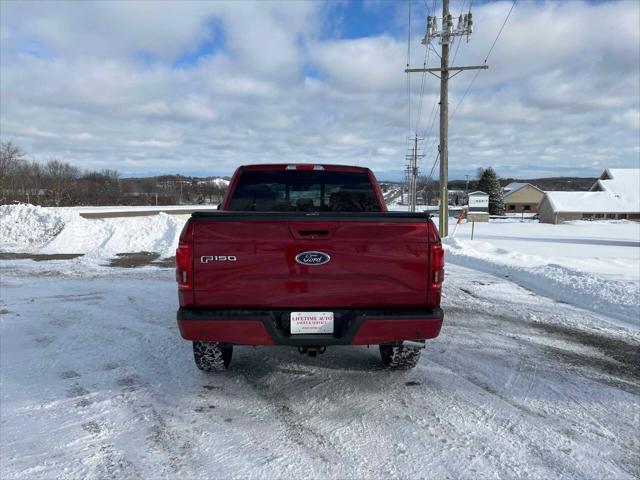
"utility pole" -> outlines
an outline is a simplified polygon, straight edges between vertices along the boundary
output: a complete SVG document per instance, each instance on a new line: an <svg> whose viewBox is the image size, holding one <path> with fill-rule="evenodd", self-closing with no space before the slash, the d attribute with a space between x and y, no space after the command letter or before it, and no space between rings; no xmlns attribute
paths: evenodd
<svg viewBox="0 0 640 480"><path fill-rule="evenodd" d="M408 189L408 203L410 212L416 212L417 194L417 176L418 170L417 163L418 159L425 156L422 154L418 154L418 142L420 139L415 135L413 139L412 138L413 144L410 154L406 156L407 160L408 160L406 181Z"/></svg>
<svg viewBox="0 0 640 480"><path fill-rule="evenodd" d="M442 36L441 69L440 96L440 177L440 195L439 230L442 237L448 236L448 105L449 57L450 35ZM443 32L447 31L453 27L453 23L450 18L449 7L449 0L443 0L442 22Z"/></svg>
<svg viewBox="0 0 640 480"><path fill-rule="evenodd" d="M449 50L454 36L467 36L467 41L473 30L472 13L461 14L456 28L454 30L454 22L449 10L449 0L443 0L442 15L442 29L438 30L436 17L430 15L427 20L427 31L422 43L428 48L431 39L439 37L442 49L440 68L406 68L405 73L430 73L440 79L440 142L439 146L440 170L440 189L439 228L441 237L446 237L448 233L448 80L462 71L469 70L487 69L488 65L472 66L449 66ZM451 71L457 72L450 76ZM441 72L439 76L434 72Z"/></svg>

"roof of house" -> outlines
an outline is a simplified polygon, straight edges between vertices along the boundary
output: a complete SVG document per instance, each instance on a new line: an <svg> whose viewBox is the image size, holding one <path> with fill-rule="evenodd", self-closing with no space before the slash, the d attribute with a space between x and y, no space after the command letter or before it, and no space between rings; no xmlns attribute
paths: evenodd
<svg viewBox="0 0 640 480"><path fill-rule="evenodd" d="M589 192L546 192L546 197L555 211L581 213L640 213L640 169L606 169Z"/></svg>
<svg viewBox="0 0 640 480"><path fill-rule="evenodd" d="M511 192L517 190L518 190L526 185L527 185L527 183L517 182L511 182L502 189L506 192Z"/></svg>
<svg viewBox="0 0 640 480"><path fill-rule="evenodd" d="M537 187L536 186L529 183L515 182L513 182L504 187L505 197L514 193L518 191L527 186L531 186L530 187L539 191L542 192L542 190Z"/></svg>
<svg viewBox="0 0 640 480"><path fill-rule="evenodd" d="M592 187L590 191L605 191L622 196L629 199L636 199L640 198L640 169L606 169L600 177Z"/></svg>
<svg viewBox="0 0 640 480"><path fill-rule="evenodd" d="M482 191L476 191L469 193L468 196L477 195L484 195L488 196L488 194Z"/></svg>

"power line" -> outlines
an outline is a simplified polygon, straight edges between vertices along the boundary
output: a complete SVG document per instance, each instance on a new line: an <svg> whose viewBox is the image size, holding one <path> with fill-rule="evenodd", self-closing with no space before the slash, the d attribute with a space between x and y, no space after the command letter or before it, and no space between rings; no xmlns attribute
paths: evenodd
<svg viewBox="0 0 640 480"><path fill-rule="evenodd" d="M428 191L430 183L433 181L433 173L438 162L440 156L438 152L429 174L425 183L424 190Z"/></svg>
<svg viewBox="0 0 640 480"><path fill-rule="evenodd" d="M512 5L499 31L486 57L485 58L484 63L486 63L496 44L513 10L516 5L518 0L514 0Z"/></svg>
<svg viewBox="0 0 640 480"><path fill-rule="evenodd" d="M426 77L427 73L423 72L421 83L419 103L415 131L417 135L421 118L424 94L424 90L426 82ZM423 63L423 67L426 68L429 62L429 49L425 49L425 57Z"/></svg>
<svg viewBox="0 0 640 480"><path fill-rule="evenodd" d="M485 65L496 44L518 0L514 0L510 9L503 23L486 56L483 63ZM479 69L472 78L463 95L459 101L451 114L450 118L453 118L458 109L472 87L480 72Z"/></svg>
<svg viewBox="0 0 640 480"><path fill-rule="evenodd" d="M435 168L438 163L439 158L440 156L439 151L437 155L430 171L429 176L428 174L428 179L432 179L433 173Z"/></svg>

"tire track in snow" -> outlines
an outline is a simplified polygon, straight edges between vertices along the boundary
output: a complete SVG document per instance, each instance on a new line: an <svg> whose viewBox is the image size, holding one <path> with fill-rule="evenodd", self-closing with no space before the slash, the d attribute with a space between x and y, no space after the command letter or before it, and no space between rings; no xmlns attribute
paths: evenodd
<svg viewBox="0 0 640 480"><path fill-rule="evenodd" d="M273 388L265 378L275 373L277 375L283 372L269 372L268 367L262 369L254 367L250 369L243 369L241 373L246 381L269 407L277 420L283 427L287 434L288 440L296 445L306 454L318 462L330 472L332 476L340 478L345 476L344 468L349 465L350 475L373 477L375 472L366 468L367 460L362 458L355 462L353 458L345 457L339 445L320 431L312 426L310 421L302 416L292 409L290 399L283 388ZM325 378L311 383L307 382L299 388L307 390L312 390L326 384L329 380ZM350 466L356 462L359 468L354 471ZM288 371L285 375L292 375L294 372ZM353 424L355 420L351 420L349 425ZM319 474L314 471L314 476Z"/></svg>

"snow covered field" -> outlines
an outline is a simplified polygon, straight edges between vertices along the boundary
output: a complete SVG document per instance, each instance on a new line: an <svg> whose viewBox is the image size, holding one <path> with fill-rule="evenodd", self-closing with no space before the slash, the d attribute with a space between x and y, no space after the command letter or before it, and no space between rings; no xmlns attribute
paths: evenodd
<svg viewBox="0 0 640 480"><path fill-rule="evenodd" d="M605 221L599 222L577 221L555 225L516 221L506 222L476 223L474 240L470 240L471 224L461 224L455 238L448 238L445 243L448 262L507 277L521 285L543 295L606 315L614 321L635 328L640 328L640 223L625 221Z"/></svg>
<svg viewBox="0 0 640 480"><path fill-rule="evenodd" d="M2 478L216 477L289 478L311 477L352 478L424 477L437 478L638 478L640 474L640 330L636 314L640 276L640 232L638 224L622 223L543 225L535 223L477 224L473 241L469 240L470 225L461 225L455 240L447 240L447 275L444 287L445 326L439 338L429 342L417 369L404 373L381 370L378 350L356 347L332 348L314 360L287 348L236 348L232 369L220 375L205 375L194 367L189 343L180 338L175 323L177 298L172 269L149 266L135 269L107 268L108 259L117 253L151 251L170 257L186 217L169 215L86 220L73 211L0 207L0 252L85 253L82 257L59 261L3 260L0 282L0 471Z"/></svg>

